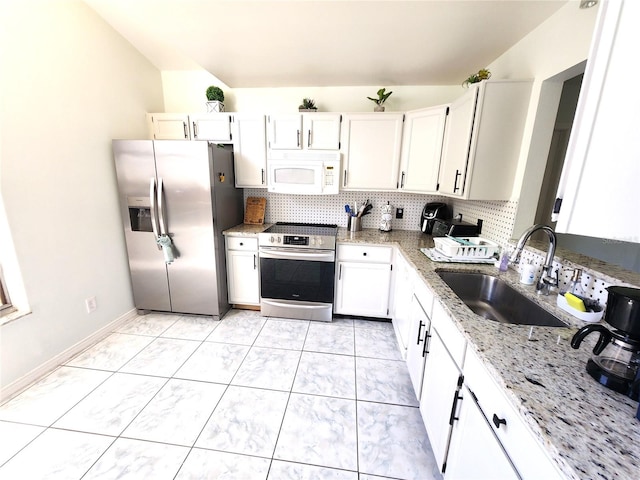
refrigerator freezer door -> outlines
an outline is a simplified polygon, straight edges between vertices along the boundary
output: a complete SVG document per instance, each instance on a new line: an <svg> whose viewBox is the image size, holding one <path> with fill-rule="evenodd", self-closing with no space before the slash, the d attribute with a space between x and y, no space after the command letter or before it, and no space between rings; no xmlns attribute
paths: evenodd
<svg viewBox="0 0 640 480"><path fill-rule="evenodd" d="M144 222L134 225L135 218L142 218L154 211L155 199L150 198L150 186L156 177L153 142L148 140L113 140L113 147L119 190L120 204L127 247L135 307L142 310L171 311L167 274L162 252L156 244L156 236L151 228L140 227ZM154 215L153 222L157 221Z"/></svg>
<svg viewBox="0 0 640 480"><path fill-rule="evenodd" d="M199 141L190 142L178 141L154 141L158 184L162 183L163 204L162 223L173 243L176 260L167 266L172 312L211 315L220 315L218 304L218 292L216 278L216 264L211 189L210 153L208 143Z"/></svg>

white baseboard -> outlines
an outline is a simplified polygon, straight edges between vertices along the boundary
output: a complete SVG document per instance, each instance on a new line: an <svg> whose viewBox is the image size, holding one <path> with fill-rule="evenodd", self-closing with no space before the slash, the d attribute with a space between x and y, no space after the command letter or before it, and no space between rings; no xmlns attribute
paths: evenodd
<svg viewBox="0 0 640 480"><path fill-rule="evenodd" d="M92 334L34 369L27 374L8 385L0 389L0 403L5 401L19 393L44 376L65 363L79 353L106 337L122 324L135 317L137 313L137 309L132 309Z"/></svg>

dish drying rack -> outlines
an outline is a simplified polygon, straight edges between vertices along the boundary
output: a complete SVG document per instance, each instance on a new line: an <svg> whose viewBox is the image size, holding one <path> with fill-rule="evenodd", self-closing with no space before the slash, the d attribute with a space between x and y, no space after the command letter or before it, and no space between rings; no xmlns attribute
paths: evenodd
<svg viewBox="0 0 640 480"><path fill-rule="evenodd" d="M459 238L447 236L448 237L438 237L434 238L435 247L436 251L453 260L488 259L492 258L500 249L499 245L486 239L479 237L465 237Z"/></svg>

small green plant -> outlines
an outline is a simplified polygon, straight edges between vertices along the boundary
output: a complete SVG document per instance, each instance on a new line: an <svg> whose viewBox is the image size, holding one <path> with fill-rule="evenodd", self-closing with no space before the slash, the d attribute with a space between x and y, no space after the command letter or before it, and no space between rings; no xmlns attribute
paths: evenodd
<svg viewBox="0 0 640 480"><path fill-rule="evenodd" d="M300 109L315 110L317 109L316 105L314 100L310 98L304 98L301 105L299 107Z"/></svg>
<svg viewBox="0 0 640 480"><path fill-rule="evenodd" d="M472 84L477 83L483 80L489 79L491 76L491 72L486 69L481 69L476 73L472 74L461 84L466 87Z"/></svg>
<svg viewBox="0 0 640 480"><path fill-rule="evenodd" d="M209 86L206 91L206 96L208 101L215 101L224 102L224 93L221 88L220 88L216 86Z"/></svg>
<svg viewBox="0 0 640 480"><path fill-rule="evenodd" d="M375 103L379 106L382 106L389 97L393 92L392 91L386 92L386 88L382 88L377 91L378 98L367 97L367 98Z"/></svg>

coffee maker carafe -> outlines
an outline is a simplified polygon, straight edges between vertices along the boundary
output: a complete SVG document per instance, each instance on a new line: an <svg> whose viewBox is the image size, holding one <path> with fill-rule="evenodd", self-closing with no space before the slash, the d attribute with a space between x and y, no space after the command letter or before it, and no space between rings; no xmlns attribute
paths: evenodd
<svg viewBox="0 0 640 480"><path fill-rule="evenodd" d="M613 390L626 395L635 400L639 400L640 394L640 289L626 287L615 286L607 288L608 294L607 306L604 320L616 329L611 330L600 324L591 324L580 329L573 337L571 343L572 347L577 349L585 338L594 331L600 335L593 349L593 356L587 361L586 371L598 382Z"/></svg>

